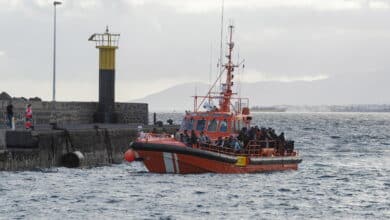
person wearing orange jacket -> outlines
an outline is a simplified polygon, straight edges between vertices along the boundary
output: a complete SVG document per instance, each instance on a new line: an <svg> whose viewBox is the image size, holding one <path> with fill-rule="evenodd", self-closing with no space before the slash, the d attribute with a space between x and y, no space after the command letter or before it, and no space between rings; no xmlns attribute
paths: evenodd
<svg viewBox="0 0 390 220"><path fill-rule="evenodd" d="M25 116L25 128L28 129L33 129L33 125L32 120L33 116L31 104L28 104L26 109Z"/></svg>

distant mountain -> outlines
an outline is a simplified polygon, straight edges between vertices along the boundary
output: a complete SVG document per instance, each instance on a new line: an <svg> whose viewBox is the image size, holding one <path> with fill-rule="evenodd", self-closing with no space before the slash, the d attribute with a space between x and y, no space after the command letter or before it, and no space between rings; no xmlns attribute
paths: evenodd
<svg viewBox="0 0 390 220"><path fill-rule="evenodd" d="M363 104L390 104L390 89L388 76L383 76L383 78L372 78L368 75L361 74L352 79L340 76L322 80L307 82L267 82L243 83L241 86L242 97L249 97L251 106L264 106L287 105L297 106L304 105L340 105ZM195 88L198 95L205 95L208 89L208 85L200 83L188 83L175 86L158 93L150 95L134 101L145 102L149 103L149 107L150 111L180 111L193 109L193 99L191 98L195 93Z"/></svg>
<svg viewBox="0 0 390 220"><path fill-rule="evenodd" d="M205 95L208 88L208 84L198 83L185 83L187 84L182 84L169 88L158 93L152 94L145 97L141 99L134 100L132 101L139 102L144 102L149 103L149 111L169 111L167 112L177 111L192 110L194 105L192 96L194 96L196 90L198 95Z"/></svg>

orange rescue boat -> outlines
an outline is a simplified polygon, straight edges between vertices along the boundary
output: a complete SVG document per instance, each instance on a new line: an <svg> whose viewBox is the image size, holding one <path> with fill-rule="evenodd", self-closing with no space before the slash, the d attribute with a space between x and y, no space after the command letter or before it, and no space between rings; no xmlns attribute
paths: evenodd
<svg viewBox="0 0 390 220"><path fill-rule="evenodd" d="M232 63L232 55L234 44L232 40L233 26L230 24L228 46L227 63L222 66L220 75L211 87L206 96L194 96L194 111L186 112L180 130L174 135L141 133L137 140L131 143L130 149L125 156L130 160L142 160L148 170L157 173L167 173L190 174L211 172L218 173L251 173L290 170L297 170L299 164L302 160L294 149L294 141L284 140L284 135L276 136L272 129L261 129L250 125L252 118L249 109L249 100L245 98L237 98L232 89L233 85L233 71L241 65ZM223 76L227 79L222 83L220 92L213 92L214 87ZM212 104L218 102L218 107ZM202 106L206 110L200 111Z"/></svg>

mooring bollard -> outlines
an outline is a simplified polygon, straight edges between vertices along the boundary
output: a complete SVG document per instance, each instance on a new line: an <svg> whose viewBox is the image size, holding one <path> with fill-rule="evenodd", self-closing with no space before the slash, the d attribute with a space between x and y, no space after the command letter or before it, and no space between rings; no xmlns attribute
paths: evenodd
<svg viewBox="0 0 390 220"><path fill-rule="evenodd" d="M16 129L15 121L15 117L12 117L11 122L11 129L14 130Z"/></svg>

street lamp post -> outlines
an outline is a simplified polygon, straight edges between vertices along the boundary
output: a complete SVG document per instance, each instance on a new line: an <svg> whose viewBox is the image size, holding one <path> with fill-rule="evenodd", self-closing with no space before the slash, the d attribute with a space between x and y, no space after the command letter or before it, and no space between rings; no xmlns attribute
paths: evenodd
<svg viewBox="0 0 390 220"><path fill-rule="evenodd" d="M52 104L52 109L50 123L51 124L54 126L56 126L56 122L57 122L55 110L56 110L55 104L56 100L56 11L57 5L61 5L63 3L59 1L55 1L53 2L54 10L54 20L53 47L53 85Z"/></svg>
<svg viewBox="0 0 390 220"><path fill-rule="evenodd" d="M56 100L56 6L61 4L63 3L59 1L55 1L53 2L54 8L54 31L53 52L53 94L52 101L55 102Z"/></svg>

